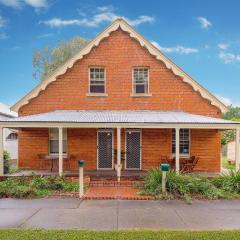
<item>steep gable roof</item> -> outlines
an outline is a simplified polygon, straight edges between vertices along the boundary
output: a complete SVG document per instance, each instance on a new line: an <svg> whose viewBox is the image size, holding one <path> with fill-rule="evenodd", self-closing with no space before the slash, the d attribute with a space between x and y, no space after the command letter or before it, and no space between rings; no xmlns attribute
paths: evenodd
<svg viewBox="0 0 240 240"><path fill-rule="evenodd" d="M57 69L53 74L38 84L37 86L14 105L10 109L17 112L22 106L27 104L33 98L37 97L41 90L45 90L48 85L52 82L56 81L57 77L65 73L67 69L72 67L77 60L81 59L93 49L91 48L98 46L101 41L105 38L109 37L110 33L120 28L124 31L129 33L130 37L134 38L139 42L141 46L146 48L149 52L151 54L161 61L164 62L167 68L172 70L174 74L181 77L183 82L185 82L192 86L194 90L199 92L202 97L210 101L210 103L220 109L223 113L228 110L227 106L224 104L206 89L193 79L179 67L171 60L166 56L156 47L147 40L131 27L125 20L121 18L117 18L115 21L95 38L91 41L73 57L64 64Z"/></svg>

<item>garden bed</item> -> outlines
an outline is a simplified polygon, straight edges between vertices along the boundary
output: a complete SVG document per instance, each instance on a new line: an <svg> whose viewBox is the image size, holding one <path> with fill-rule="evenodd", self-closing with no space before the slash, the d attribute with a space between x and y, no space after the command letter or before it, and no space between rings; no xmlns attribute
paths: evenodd
<svg viewBox="0 0 240 240"><path fill-rule="evenodd" d="M227 175L221 175L216 177L208 178L206 177L187 174L177 174L174 172L170 172L167 174L166 189L166 193L162 194L162 171L158 169L151 169L146 175L143 182L137 186L140 190L139 194L145 195L149 195L154 196L155 199L183 199L187 200L198 199L204 200L205 199L212 199L210 200L219 199L233 199L240 198L240 172L237 173L231 172Z"/></svg>
<svg viewBox="0 0 240 240"><path fill-rule="evenodd" d="M64 177L51 177L34 176L30 177L9 177L1 181L0 182L0 198L40 198L50 196L70 196L74 197L78 196L79 186L78 182ZM86 186L85 189L86 191Z"/></svg>

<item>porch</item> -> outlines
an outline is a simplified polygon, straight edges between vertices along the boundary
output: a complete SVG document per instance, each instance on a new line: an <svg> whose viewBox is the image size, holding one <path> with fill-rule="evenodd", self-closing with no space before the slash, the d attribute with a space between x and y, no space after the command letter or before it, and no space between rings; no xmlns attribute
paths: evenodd
<svg viewBox="0 0 240 240"><path fill-rule="evenodd" d="M176 172L180 172L181 158L188 158L192 156L198 156L200 159L195 171L220 172L220 131L228 129L236 129L236 171L239 170L240 155L239 152L239 143L240 127L239 123L176 111L64 111L57 111L12 119L0 122L0 133L5 126L15 128L20 130L20 168L28 168L30 172L33 170L38 170L39 158L39 154L50 155L49 148L52 148L57 172L60 176L68 172L74 175L77 170L77 160L82 159L86 161L85 173L88 172L97 176L108 174L111 176L117 177L118 181L125 175L141 175L145 171L153 167L158 167L161 162L163 162L162 156L167 156L168 159L175 157L175 168ZM0 175L3 175L2 138L0 134ZM74 156L67 168L66 164L66 160L70 156ZM184 129L188 129L188 138L184 134ZM55 136L51 138L52 132L55 132Z"/></svg>

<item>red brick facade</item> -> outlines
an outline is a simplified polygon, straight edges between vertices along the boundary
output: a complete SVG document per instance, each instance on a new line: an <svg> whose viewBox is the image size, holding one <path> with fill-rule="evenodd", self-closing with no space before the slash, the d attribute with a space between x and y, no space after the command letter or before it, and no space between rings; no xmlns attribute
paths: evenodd
<svg viewBox="0 0 240 240"><path fill-rule="evenodd" d="M101 41L98 47L93 48L91 52L75 63L71 69L68 69L66 73L60 76L35 98L31 100L28 104L21 107L19 111L19 116L41 113L59 109L64 110L76 109L111 110L180 110L192 113L214 117L220 117L220 110L205 99L188 84L184 82L170 70L166 67L164 63L158 60L153 56L135 40L126 33L121 30L117 30L108 37ZM216 130L191 130L191 145L190 154L199 156L200 160L196 170L204 171L220 171L220 133ZM161 155L171 156L171 129L142 129L142 169L148 169L159 165ZM42 153L48 154L48 129L23 129L19 135L19 163L20 167L25 168L37 169L39 165L37 154ZM68 129L68 154L73 154L82 159L87 160L86 169L91 170L96 169L97 147L97 129ZM97 97L87 96L89 84L88 73L89 66L104 66L106 70L106 90L107 96ZM149 67L149 88L150 96L142 97L132 97L132 68L136 66L144 66ZM73 160L71 163L71 169L76 169L76 164ZM125 144L124 139L124 134L122 134L122 148ZM114 143L116 144L116 134Z"/></svg>

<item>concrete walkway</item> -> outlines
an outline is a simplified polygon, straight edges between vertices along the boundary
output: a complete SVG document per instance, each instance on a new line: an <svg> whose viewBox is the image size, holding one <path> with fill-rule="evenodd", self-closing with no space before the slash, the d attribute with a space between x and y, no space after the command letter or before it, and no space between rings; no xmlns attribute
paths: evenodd
<svg viewBox="0 0 240 240"><path fill-rule="evenodd" d="M182 201L140 201L118 200L88 200L52 198L50 199L24 200L6 199L0 199L0 228L6 228L10 227L19 228L34 228L57 229L71 229L75 228L82 229L87 229L110 230L134 228L173 229L240 229L240 200L228 201L196 201L191 206Z"/></svg>

